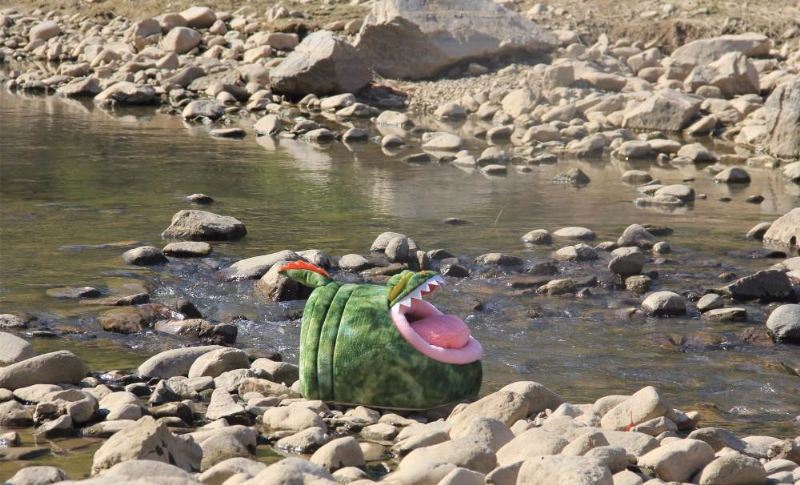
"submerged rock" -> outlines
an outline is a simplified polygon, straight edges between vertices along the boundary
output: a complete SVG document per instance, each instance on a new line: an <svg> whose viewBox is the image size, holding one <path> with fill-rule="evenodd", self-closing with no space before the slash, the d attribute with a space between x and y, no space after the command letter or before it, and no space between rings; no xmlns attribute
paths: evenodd
<svg viewBox="0 0 800 485"><path fill-rule="evenodd" d="M765 244L777 245L794 249L800 249L800 207L793 209L774 221L764 233L762 239Z"/></svg>

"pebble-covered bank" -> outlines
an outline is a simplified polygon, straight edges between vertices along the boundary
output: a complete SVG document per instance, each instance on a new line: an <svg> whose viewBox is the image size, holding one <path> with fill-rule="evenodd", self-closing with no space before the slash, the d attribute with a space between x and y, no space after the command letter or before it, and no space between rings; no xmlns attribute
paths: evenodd
<svg viewBox="0 0 800 485"><path fill-rule="evenodd" d="M0 13L0 60L4 60L4 86L13 91L89 98L105 110L143 104L210 127L210 136L295 138L307 143L380 143L388 158L410 163L450 163L491 176L505 176L565 157L648 161L662 166L701 165L717 183L747 188L751 166L774 170L782 184L800 183L800 51L796 32L775 38L753 32L694 40L670 52L660 46L602 35L589 44L580 28L546 30L533 22L559 13L543 4L521 14L490 2L473 0L468 6L483 13L465 21L456 14L464 3L441 2L441 24L426 23L428 12L398 1L377 1L370 16L309 33L263 31L257 14L197 7L148 19L109 18L4 8ZM297 367L274 353L236 348L237 321L207 321L190 300L161 301L143 286L110 295L94 287L49 288L50 296L109 306L96 319L104 332L134 334L147 330L183 336L197 345L157 353L132 372L88 367L67 350L36 355L23 333L37 324L24 314L0 315L0 459L34 464L41 455L60 451L47 441L67 436L104 438L85 474L94 482L269 483L623 484L680 482L706 484L800 482L800 438L738 435L721 427L704 427L702 412L675 409L659 390L649 385L630 395L608 395L589 403L570 403L537 382L519 381L452 409L415 413L341 407L299 397ZM741 333L740 343L791 346L800 341L800 256L800 209L795 208L776 220L757 225L745 236L780 260L750 274L720 274L718 286L697 291L662 285L654 265L671 253L668 227L632 223L616 240L598 242L590 227L531 228L520 244L553 248L547 261L532 262L513 254L491 252L468 259L444 249L424 250L409 236L383 232L364 254L330 255L320 250L284 251L243 259L214 272L221 285L252 280L252 292L267 302L303 300L304 290L277 272L280 262L302 259L332 270L337 278L379 282L406 268L434 268L450 281L490 273L509 275L509 291L548 298L586 298L610 288L621 293L619 319L664 318L693 313L711 324L748 320L747 305L756 305L769 316ZM233 217L195 208L178 212L162 234L166 245L133 247L120 255L125 264L147 268L208 256L217 241L235 241L247 236L245 223ZM630 170L621 177L638 191L634 204L668 211L689 209L707 196L694 191L691 180L663 184L644 170ZM29 466L15 473L10 484L37 484L84 478L53 467ZM464 38L461 51L448 51L435 31L441 27L487 36L484 45ZM578 168L556 175L554 183L583 186L593 181ZM600 261L604 275L581 277L566 269L590 269ZM187 202L202 205L214 202L207 194L192 194ZM38 446L17 446L31 429ZM757 205L762 195L733 193ZM276 6L268 15L292 16ZM408 48L387 57L400 41Z"/></svg>

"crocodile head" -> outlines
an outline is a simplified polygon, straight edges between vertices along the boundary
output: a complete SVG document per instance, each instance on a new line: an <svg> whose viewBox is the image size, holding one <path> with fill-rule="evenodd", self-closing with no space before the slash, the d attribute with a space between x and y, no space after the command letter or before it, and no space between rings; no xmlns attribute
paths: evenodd
<svg viewBox="0 0 800 485"><path fill-rule="evenodd" d="M337 403L399 409L427 409L455 402L477 394L481 384L482 370L480 361L482 348L461 319L440 311L423 298L440 288L444 281L437 273L430 271L413 272L406 271L394 276L384 285L343 283L335 281L323 270L307 263L295 262L283 266L279 272L314 289L305 306L302 320L300 346L300 381L302 394L307 398Z"/></svg>

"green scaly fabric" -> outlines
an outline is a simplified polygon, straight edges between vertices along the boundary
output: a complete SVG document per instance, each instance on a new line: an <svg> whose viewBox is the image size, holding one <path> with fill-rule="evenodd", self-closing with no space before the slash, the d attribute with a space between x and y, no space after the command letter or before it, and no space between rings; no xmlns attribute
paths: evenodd
<svg viewBox="0 0 800 485"><path fill-rule="evenodd" d="M340 283L333 281L323 270L301 269L288 269L280 272L301 283L315 288L305 306L302 321L300 345L300 377L301 391L304 397L342 404L362 405L371 407L415 410L428 409L452 403L477 395L481 384L482 370L480 361L462 365L442 363L425 356L412 347L397 331L389 313L392 306L436 274L430 271L416 272L405 271L391 278L386 285Z"/></svg>

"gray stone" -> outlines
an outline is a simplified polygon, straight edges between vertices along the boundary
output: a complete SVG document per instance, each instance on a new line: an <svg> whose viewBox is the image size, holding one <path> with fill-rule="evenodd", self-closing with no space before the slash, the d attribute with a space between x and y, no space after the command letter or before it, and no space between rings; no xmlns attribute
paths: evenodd
<svg viewBox="0 0 800 485"><path fill-rule="evenodd" d="M579 456L534 456L525 460L520 468L517 480L518 485L564 484L579 485L613 485L612 473L602 462Z"/></svg>
<svg viewBox="0 0 800 485"><path fill-rule="evenodd" d="M715 459L703 468L698 483L701 485L728 485L751 484L764 484L767 476L764 467L759 460L736 452L724 454Z"/></svg>
<svg viewBox="0 0 800 485"><path fill-rule="evenodd" d="M158 248L151 246L142 246L126 251L122 256L123 260L126 264L142 266L147 266L161 264L168 262L167 259Z"/></svg>
<svg viewBox="0 0 800 485"><path fill-rule="evenodd" d="M741 278L726 286L724 289L732 298L739 300L752 300L757 299L763 301L795 301L796 297L790 280L785 272L778 270L763 270L748 276Z"/></svg>
<svg viewBox="0 0 800 485"><path fill-rule="evenodd" d="M137 421L136 424L125 428L115 434L110 438L95 452L92 467L92 474L95 475L121 462L129 460L151 460L172 464L186 471L193 472L199 471L203 452L192 438L185 439L173 435L164 424L158 424L152 417L146 416Z"/></svg>
<svg viewBox="0 0 800 485"><path fill-rule="evenodd" d="M684 298L674 292L666 291L658 291L648 295L641 304L642 308L646 313L657 316L676 316L685 314L686 310L686 306Z"/></svg>
<svg viewBox="0 0 800 485"><path fill-rule="evenodd" d="M793 249L800 249L800 207L791 210L773 222L767 231L763 234L763 240L765 244L786 247Z"/></svg>
<svg viewBox="0 0 800 485"><path fill-rule="evenodd" d="M344 467L363 467L365 463L364 455L355 438L349 436L330 441L322 446L311 456L310 461L323 467L330 471L334 471Z"/></svg>
<svg viewBox="0 0 800 485"><path fill-rule="evenodd" d="M102 105L112 103L117 103L125 105L146 105L155 103L158 99L154 88L148 85L138 85L134 83L126 81L121 81L110 86L95 96L94 102Z"/></svg>
<svg viewBox="0 0 800 485"><path fill-rule="evenodd" d="M771 43L767 36L753 32L741 34L721 36L696 40L679 47L671 54L670 59L673 63L683 66L693 66L710 64L731 52L739 52L747 56L759 56L768 55Z"/></svg>
<svg viewBox="0 0 800 485"><path fill-rule="evenodd" d="M773 155L780 157L793 159L800 158L800 76L796 76L776 87L767 99L764 105L764 110L767 136L766 143L768 151ZM795 174L800 166L795 165Z"/></svg>
<svg viewBox="0 0 800 485"><path fill-rule="evenodd" d="M168 350L155 355L151 357L139 366L137 371L139 375L145 378L154 378L167 379L174 376L187 375L192 365L197 358L208 352L223 348L215 345L210 346L188 347Z"/></svg>
<svg viewBox="0 0 800 485"><path fill-rule="evenodd" d="M354 48L331 32L320 30L309 35L277 66L270 71L270 83L274 92L298 95L312 93L319 95L347 92L356 92L371 81L371 73Z"/></svg>
<svg viewBox="0 0 800 485"><path fill-rule="evenodd" d="M4 332L0 332L0 367L13 364L35 356L35 352L29 342L12 334Z"/></svg>
<svg viewBox="0 0 800 485"><path fill-rule="evenodd" d="M766 325L770 333L776 340L796 343L800 343L800 304L786 304L778 307L770 314L767 320Z"/></svg>
<svg viewBox="0 0 800 485"><path fill-rule="evenodd" d="M82 360L69 351L56 351L23 360L0 369L0 387L12 390L37 384L79 383L86 375L87 370Z"/></svg>
<svg viewBox="0 0 800 485"><path fill-rule="evenodd" d="M638 247L622 247L614 250L611 254L612 258L608 265L608 269L613 273L620 275L624 277L641 273L645 260L645 255Z"/></svg>
<svg viewBox="0 0 800 485"><path fill-rule="evenodd" d="M665 444L639 458L638 465L662 480L669 482L687 482L689 478L715 459L713 448L707 444L701 441L690 439L679 439Z"/></svg>
<svg viewBox="0 0 800 485"><path fill-rule="evenodd" d="M243 485L279 484L338 485L338 483L328 471L323 467L301 458L295 458L286 458L269 466L253 478L243 483Z"/></svg>
<svg viewBox="0 0 800 485"><path fill-rule="evenodd" d="M527 244L544 245L548 245L552 243L552 238L550 232L544 229L537 229L529 232L522 236L522 241Z"/></svg>
<svg viewBox="0 0 800 485"><path fill-rule="evenodd" d="M173 242L169 243L162 248L162 253L168 256L184 258L187 257L201 257L210 254L211 250L211 245L205 242L182 241L180 242Z"/></svg>
<svg viewBox="0 0 800 485"><path fill-rule="evenodd" d="M60 482L67 480L67 476L63 469L52 466L30 466L21 469L5 482L6 485L42 485Z"/></svg>
<svg viewBox="0 0 800 485"><path fill-rule="evenodd" d="M185 106L182 112L182 117L187 120L195 120L199 118L206 118L212 120L216 120L222 117L225 113L225 107L215 100L194 100Z"/></svg>
<svg viewBox="0 0 800 485"><path fill-rule="evenodd" d="M233 217L218 215L210 212L195 210L181 210L173 216L170 226L162 232L162 238L169 238L195 240L233 240L238 239L246 235L247 231L243 223Z"/></svg>
<svg viewBox="0 0 800 485"><path fill-rule="evenodd" d="M496 57L520 51L531 53L542 53L552 51L557 45L556 39L537 25L514 12L487 0L442 0L432 3L415 0L380 0L374 4L371 12L365 19L355 44L360 55L371 68L383 77L417 79L431 77L462 61Z"/></svg>
<svg viewBox="0 0 800 485"><path fill-rule="evenodd" d="M170 30L163 38L161 42L162 47L167 51L173 52L177 54L184 54L190 51L199 45L202 40L202 36L194 29L182 26L178 26Z"/></svg>
<svg viewBox="0 0 800 485"><path fill-rule="evenodd" d="M700 98L670 90L665 90L653 94L641 103L634 103L624 112L623 127L635 129L651 129L671 131L679 131L686 127L699 110L701 102Z"/></svg>

